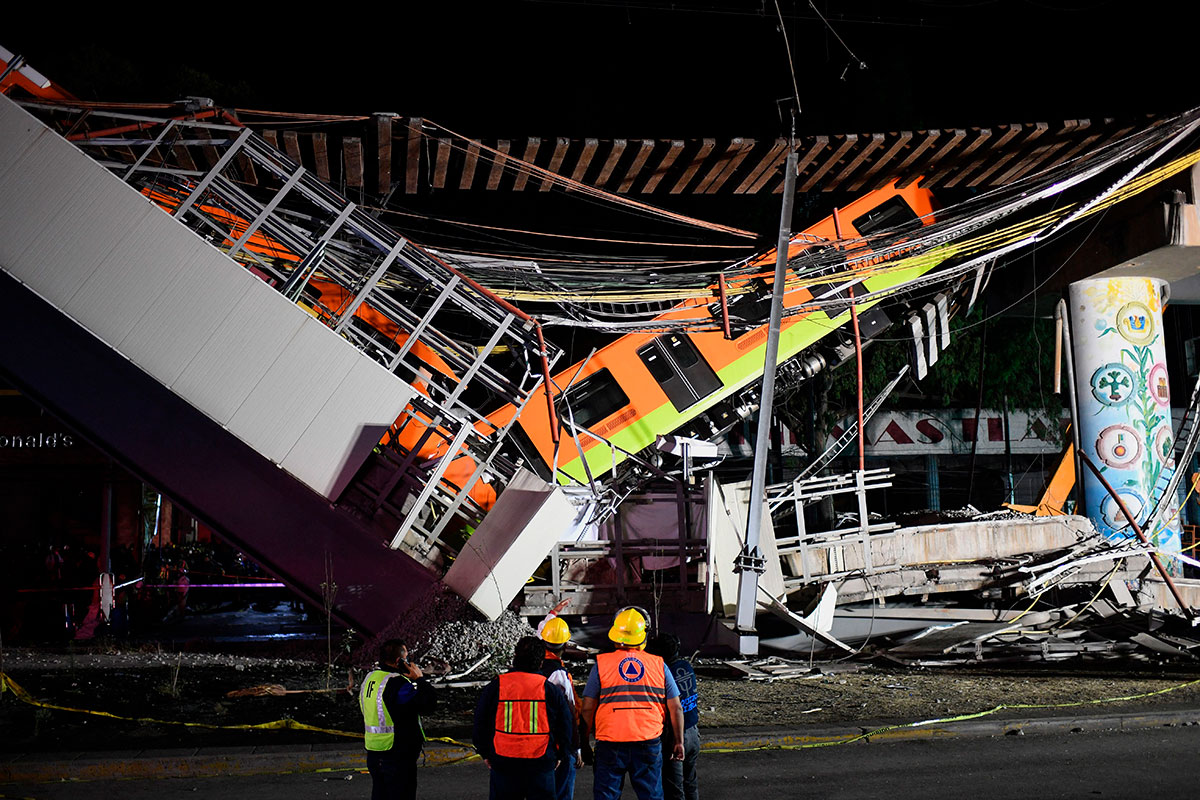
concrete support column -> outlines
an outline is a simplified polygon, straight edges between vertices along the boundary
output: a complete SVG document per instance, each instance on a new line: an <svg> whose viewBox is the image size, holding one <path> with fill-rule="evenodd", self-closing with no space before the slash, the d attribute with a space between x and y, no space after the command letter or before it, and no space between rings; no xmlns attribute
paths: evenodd
<svg viewBox="0 0 1200 800"><path fill-rule="evenodd" d="M1081 450L1101 471L1142 526L1174 470L1172 420L1162 321L1168 286L1155 278L1120 277L1087 279L1070 285L1069 294ZM1134 533L1115 503L1090 470L1083 469L1084 506L1083 511L1103 535L1115 539L1134 538ZM1143 531L1162 550L1178 552L1181 544L1176 497L1171 497L1158 529ZM1168 560L1174 572L1179 562Z"/></svg>

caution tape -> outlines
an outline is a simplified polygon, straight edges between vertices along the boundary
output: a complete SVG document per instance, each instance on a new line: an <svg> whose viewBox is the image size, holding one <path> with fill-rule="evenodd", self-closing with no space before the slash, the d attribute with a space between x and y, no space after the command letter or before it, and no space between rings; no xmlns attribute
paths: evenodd
<svg viewBox="0 0 1200 800"><path fill-rule="evenodd" d="M0 692L9 691L19 700L35 707L91 715L132 722L222 730L297 730L322 733L349 738L363 738L363 732L349 732L313 726L290 719L282 719L264 723L225 725L208 723L161 719L146 717L133 717L120 715L109 712L71 707L50 703L36 699L25 690L6 673L0 671Z"/></svg>
<svg viewBox="0 0 1200 800"><path fill-rule="evenodd" d="M1004 711L1060 709L1138 700L1186 689L1200 684L1200 678L1177 685L1139 694L1057 703L1033 704L1002 704L977 712L880 727L871 731L795 744L773 743L757 745L731 746L702 746L705 753L727 753L769 750L794 750L843 745L865 740L895 731L978 719ZM363 738L363 733L349 732L312 726L289 719L253 724L226 725L117 715L109 712L75 708L49 703L35 699L6 673L0 671L0 692L9 691L22 702L41 708L87 714L125 721L225 730L300 730L353 738ZM429 737L425 740L439 742L473 750L473 745L448 737ZM443 765L458 764L480 759L479 755L473 752L458 758L438 762Z"/></svg>
<svg viewBox="0 0 1200 800"><path fill-rule="evenodd" d="M1070 708L1142 699L1192 687L1200 683L1200 678L1177 685L1139 694L1060 703L1034 704L1001 704L989 709L977 712L881 727L868 732L797 744L773 744L703 748L704 752L741 752L763 750L795 750L848 744L869 739L894 731L934 725L972 720L992 715L1005 710L1024 710Z"/></svg>

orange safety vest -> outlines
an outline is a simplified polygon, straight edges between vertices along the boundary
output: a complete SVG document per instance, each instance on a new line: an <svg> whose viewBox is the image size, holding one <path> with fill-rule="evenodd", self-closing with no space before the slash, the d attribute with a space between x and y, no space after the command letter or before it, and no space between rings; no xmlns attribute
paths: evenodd
<svg viewBox="0 0 1200 800"><path fill-rule="evenodd" d="M614 652L602 654L597 657L597 664L600 692L595 719L596 737L600 741L633 742L658 739L663 732L666 713L666 692L665 669L662 658L642 651L620 649Z"/></svg>
<svg viewBox="0 0 1200 800"><path fill-rule="evenodd" d="M514 671L499 676L499 701L497 705L493 749L497 755L513 758L539 758L545 754L549 745L549 725L546 694L546 678L539 674Z"/></svg>

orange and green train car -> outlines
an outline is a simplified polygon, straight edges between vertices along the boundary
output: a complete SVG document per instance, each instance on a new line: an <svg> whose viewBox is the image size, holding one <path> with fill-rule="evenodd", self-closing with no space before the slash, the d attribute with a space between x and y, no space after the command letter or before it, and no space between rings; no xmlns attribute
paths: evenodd
<svg viewBox="0 0 1200 800"><path fill-rule="evenodd" d="M727 338L721 327L721 306L698 299L682 303L656 319L709 330L627 334L555 376L553 389L558 415L595 434L562 432L556 448L544 402L545 387L540 388L514 426L514 439L529 461L560 470L559 480L585 480L606 474L627 457L652 445L658 435L683 434L705 439L732 425L738 418L736 395L752 387L763 375L767 338L767 304L758 301L752 324L740 328ZM869 193L790 239L789 262L810 248L825 248L839 240L853 240L878 230L908 223L914 229L931 222L934 209L932 193L912 185L901 190L892 185ZM780 364L806 350L851 319L848 304L829 311L815 307L807 311L796 311L834 287L787 287L784 297L785 317L781 326L778 359ZM862 281L860 294L893 288L930 270L938 259L922 259L916 267L876 270ZM760 289L758 300L770 296L775 250L750 262L766 271L754 279ZM488 416L497 427L510 423L517 410L509 405ZM858 304L860 316L878 301ZM753 298L741 295L741 308L753 304ZM851 247L865 248L860 241ZM736 313L739 302L730 304Z"/></svg>

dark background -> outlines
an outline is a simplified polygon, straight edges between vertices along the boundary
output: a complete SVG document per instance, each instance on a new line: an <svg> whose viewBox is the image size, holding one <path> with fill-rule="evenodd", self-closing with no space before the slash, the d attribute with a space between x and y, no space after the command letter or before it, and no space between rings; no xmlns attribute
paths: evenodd
<svg viewBox="0 0 1200 800"><path fill-rule="evenodd" d="M490 3L271 5L270 9L201 5L83 12L63 21L7 24L2 44L83 99L163 102L189 95L211 96L218 104L288 111L365 114L381 111L428 118L475 136L773 136L785 131L776 101L794 94L775 0L719 0L715 2L512 0ZM981 125L1175 111L1195 105L1196 93L1187 63L1194 34L1181 4L1106 0L983 1L916 0L779 1L800 94L799 129L829 133Z"/></svg>

